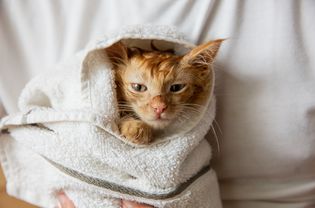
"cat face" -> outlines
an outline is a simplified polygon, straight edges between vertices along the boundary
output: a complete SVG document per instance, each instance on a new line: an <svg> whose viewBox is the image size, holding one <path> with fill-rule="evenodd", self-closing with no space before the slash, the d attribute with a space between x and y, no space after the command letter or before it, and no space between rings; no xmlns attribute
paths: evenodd
<svg viewBox="0 0 315 208"><path fill-rule="evenodd" d="M134 113L140 119L155 129L163 129L169 125L177 119L186 119L200 112L209 97L213 80L210 64L211 64L221 41L221 40L202 45L197 47L187 54L182 56L156 51L150 52L138 50L132 50L119 43L111 47L107 52L115 67L118 99L119 101L119 108L123 111Z"/></svg>

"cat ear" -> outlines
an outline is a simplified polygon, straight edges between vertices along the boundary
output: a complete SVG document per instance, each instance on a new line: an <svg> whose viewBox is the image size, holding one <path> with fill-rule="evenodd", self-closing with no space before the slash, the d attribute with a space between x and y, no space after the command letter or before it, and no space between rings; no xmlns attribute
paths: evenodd
<svg viewBox="0 0 315 208"><path fill-rule="evenodd" d="M109 47L105 49L106 52L108 57L113 65L125 64L128 59L128 50L126 46L120 41L115 43Z"/></svg>
<svg viewBox="0 0 315 208"><path fill-rule="evenodd" d="M191 65L202 67L203 66L207 66L212 63L213 63L214 59L216 56L221 44L225 39L216 39L218 40L211 41L204 44L198 46L194 48L187 54L183 57L183 61L188 64Z"/></svg>

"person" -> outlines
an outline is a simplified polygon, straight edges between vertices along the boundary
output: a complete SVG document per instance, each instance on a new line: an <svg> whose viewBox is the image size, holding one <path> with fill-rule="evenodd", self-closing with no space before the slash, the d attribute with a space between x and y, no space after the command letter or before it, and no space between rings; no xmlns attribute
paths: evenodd
<svg viewBox="0 0 315 208"><path fill-rule="evenodd" d="M313 26L315 2L311 0L294 1L282 0L253 1L249 0L190 0L174 1L170 0L156 1L95 0L91 1L33 1L2 1L0 9L0 48L2 60L0 64L0 97L7 113L17 112L17 98L24 85L30 78L84 47L89 40L93 40L119 27L131 24L161 24L174 25L187 36L190 41L197 44L218 38L228 38L221 48L215 64L217 77L216 90L218 111L216 119L223 133L219 135L220 149L212 162L219 176L222 201L225 208L303 208L315 206L315 99L314 95L315 83L315 30ZM66 195L61 195L62 207L74 206ZM122 202L125 207L147 206L129 202Z"/></svg>
<svg viewBox="0 0 315 208"><path fill-rule="evenodd" d="M71 200L64 194L66 193L61 193L58 195L58 199L60 204L60 208L75 208L75 206ZM153 207L148 205L142 204L140 204L136 202L124 200L122 200L121 207L124 208L151 208Z"/></svg>

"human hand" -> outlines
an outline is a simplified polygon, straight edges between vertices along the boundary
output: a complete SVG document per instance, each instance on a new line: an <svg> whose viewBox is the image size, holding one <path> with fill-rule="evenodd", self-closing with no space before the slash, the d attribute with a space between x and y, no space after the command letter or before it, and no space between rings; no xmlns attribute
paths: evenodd
<svg viewBox="0 0 315 208"><path fill-rule="evenodd" d="M73 203L67 196L65 193L61 192L62 193L59 193L57 197L60 205L59 204L59 208L75 208L74 204ZM153 207L149 205L141 204L135 202L124 200L122 200L121 207L122 208L153 208Z"/></svg>
<svg viewBox="0 0 315 208"><path fill-rule="evenodd" d="M73 203L69 198L64 192L60 192L62 193L58 193L57 197L59 202L59 207L57 208L75 208L75 207Z"/></svg>
<svg viewBox="0 0 315 208"><path fill-rule="evenodd" d="M123 199L121 205L123 206L120 208L153 208L152 206L144 204L140 204L135 202L124 200Z"/></svg>

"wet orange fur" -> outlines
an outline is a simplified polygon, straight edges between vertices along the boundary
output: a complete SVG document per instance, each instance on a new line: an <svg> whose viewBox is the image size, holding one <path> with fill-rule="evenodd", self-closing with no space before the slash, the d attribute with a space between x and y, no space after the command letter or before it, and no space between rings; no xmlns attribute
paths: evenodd
<svg viewBox="0 0 315 208"><path fill-rule="evenodd" d="M110 47L106 51L114 67L117 87L117 94L121 116L119 127L121 134L127 139L135 143L142 144L149 144L152 140L152 135L155 130L162 129L167 129L170 124L187 111L191 111L200 112L191 108L202 108L205 104L210 94L213 79L211 71L212 69L211 65L223 40L216 40L196 47L186 54L181 56L170 53L155 51L144 51L140 49L133 49L128 48L119 42ZM171 86L175 84L181 84L186 85L184 89L176 93L170 91ZM132 88L132 84L140 84L148 89L140 93Z"/></svg>

